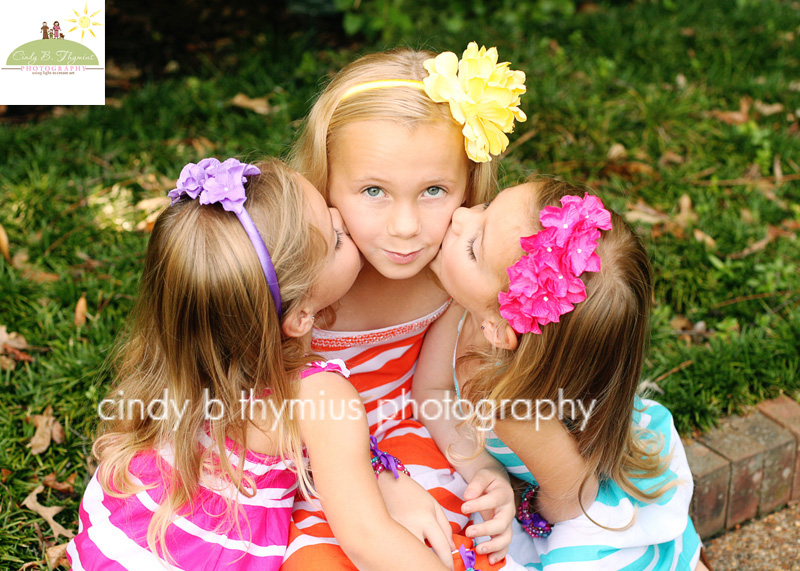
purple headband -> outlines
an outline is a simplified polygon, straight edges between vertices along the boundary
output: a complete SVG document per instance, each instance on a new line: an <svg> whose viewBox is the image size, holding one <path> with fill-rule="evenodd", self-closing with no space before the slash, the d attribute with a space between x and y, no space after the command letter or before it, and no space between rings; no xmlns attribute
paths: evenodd
<svg viewBox="0 0 800 571"><path fill-rule="evenodd" d="M221 163L215 158L206 158L197 163L189 163L182 170L175 189L171 190L167 195L172 199L171 204L175 204L184 194L193 199L199 199L200 204L205 205L219 203L227 211L231 211L237 216L253 245L262 267L279 317L282 315L280 290L276 273L268 250L252 219L243 206L246 199L244 184L247 176L261 174L256 166L242 163L233 157Z"/></svg>

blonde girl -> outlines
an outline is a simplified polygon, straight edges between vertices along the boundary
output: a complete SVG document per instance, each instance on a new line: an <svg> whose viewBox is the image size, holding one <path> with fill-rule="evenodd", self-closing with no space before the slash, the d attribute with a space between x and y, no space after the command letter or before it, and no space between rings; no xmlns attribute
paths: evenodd
<svg viewBox="0 0 800 571"><path fill-rule="evenodd" d="M183 168L171 205L159 216L150 238L133 323L120 351L114 386L98 411L104 420L93 450L101 463L84 494L80 510L80 531L67 550L73 569L278 569L285 555L291 507L297 489L318 494L344 550L362 569L382 568L386 557L409 559L424 569L446 569L429 549L387 515L370 461L369 434L364 410L341 362L320 361L309 353L309 334L316 314L348 291L361 267L360 258L335 209L328 209L318 192L305 179L276 160L250 166L235 160L206 159ZM303 457L306 451L313 468L313 490ZM389 457L376 450L376 472ZM389 463L400 478L403 467Z"/></svg>
<svg viewBox="0 0 800 571"><path fill-rule="evenodd" d="M489 534L500 539L483 547L493 563L501 559L510 538L511 491L502 468L486 455L464 471L471 488L453 471L425 429L415 419L410 397L411 381L426 329L449 307L449 296L436 283L427 266L438 252L454 209L487 201L495 186L497 155L505 149L515 120L525 120L519 104L524 88L524 73L510 70L508 63L498 63L497 49L479 47L473 41L460 59L453 52L435 53L401 48L365 56L342 69L316 100L292 154L292 165L318 188L329 204L339 209L365 264L350 291L337 303L333 318L316 324L311 348L328 358L342 358L353 371L350 379L364 401L373 435L408 466L414 480L431 493L422 494L415 484L401 479L381 484L390 513L441 554L455 547L449 535L464 532L471 513L482 509L492 524L474 527L469 535ZM294 524L286 569L308 569L323 565L348 566L325 523L325 514L300 501L295 505Z"/></svg>
<svg viewBox="0 0 800 571"><path fill-rule="evenodd" d="M517 515L510 555L528 567L550 571L573 569L702 569L699 538L687 513L693 485L685 454L667 408L636 396L648 331L652 295L651 272L646 250L620 216L604 208L600 199L556 179L541 178L501 192L490 205L457 210L432 269L460 307L441 319L430 332L415 380L417 398L448 399L455 417L470 420L472 443L451 426L431 431L456 453L468 456L477 441L526 484Z"/></svg>

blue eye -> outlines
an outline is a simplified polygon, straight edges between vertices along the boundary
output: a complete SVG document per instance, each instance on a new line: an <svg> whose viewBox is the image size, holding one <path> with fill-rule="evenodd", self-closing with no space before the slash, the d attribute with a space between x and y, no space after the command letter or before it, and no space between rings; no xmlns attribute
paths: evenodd
<svg viewBox="0 0 800 571"><path fill-rule="evenodd" d="M445 193L446 193L445 189L439 186L433 186L426 189L425 192L427 196L439 196Z"/></svg>
<svg viewBox="0 0 800 571"><path fill-rule="evenodd" d="M384 191L381 188L373 186L374 187L369 187L364 190L363 192L367 194L368 196L373 197L378 197L382 195Z"/></svg>

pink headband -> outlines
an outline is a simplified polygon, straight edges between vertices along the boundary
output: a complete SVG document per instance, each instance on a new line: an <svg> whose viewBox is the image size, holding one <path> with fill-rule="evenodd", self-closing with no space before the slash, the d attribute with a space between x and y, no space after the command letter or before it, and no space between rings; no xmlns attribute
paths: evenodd
<svg viewBox="0 0 800 571"><path fill-rule="evenodd" d="M574 304L586 300L586 288L579 276L585 272L599 272L601 265L600 257L595 253L601 230L611 230L611 215L598 197L587 193L583 199L570 195L561 198L562 207L546 207L541 211L539 219L544 229L532 236L520 238L521 245L526 254L506 270L510 278L509 292L499 292L500 313L517 333L541 333L540 325L559 321L560 316L573 310Z"/></svg>

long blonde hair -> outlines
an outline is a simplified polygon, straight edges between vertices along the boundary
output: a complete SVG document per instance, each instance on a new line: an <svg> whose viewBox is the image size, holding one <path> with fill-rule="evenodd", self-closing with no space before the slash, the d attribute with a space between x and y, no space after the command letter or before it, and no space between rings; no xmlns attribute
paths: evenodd
<svg viewBox="0 0 800 571"><path fill-rule="evenodd" d="M448 103L436 103L422 91L413 87L396 87L366 90L341 100L345 92L352 87L365 82L386 79L422 80L428 75L422 63L436 55L432 52L399 48L366 55L344 67L323 91L311 109L290 156L290 164L310 181L328 201L329 154L336 141L337 131L342 127L355 121L378 120L392 121L411 127L421 123L440 122L461 130L460 125L452 118ZM498 158L489 162L478 163L468 160L468 180L465 199L467 207L488 201L496 186Z"/></svg>
<svg viewBox="0 0 800 571"><path fill-rule="evenodd" d="M218 205L201 205L198 200L183 199L160 214L150 237L132 323L115 353L115 380L107 398L117 401L152 403L167 396L179 404L188 403L181 418L171 406L155 409L153 414L125 415L102 422L93 450L100 463L98 478L105 491L120 498L142 490L131 481L131 462L138 453L168 449L173 459L171 469L165 475L167 492L148 529L148 545L169 558L165 537L171 516L187 509L198 490L201 478L206 474L229 481L243 496L255 495L254 483L243 475L245 453L239 453L240 462L234 467L226 452L226 438L246 448L246 430L249 419L242 414L241 395L269 393L278 411L282 402L296 397L298 375L308 361L302 341L282 334L281 324L255 250L237 217ZM274 160L258 164L262 174L248 178L245 206L268 247L280 283L284 316L306 297L322 272L327 245L323 236L307 221L304 194L297 175L282 163ZM275 423L278 454L289 459L299 475L301 490L310 491L296 420L284 416ZM205 431L214 443L203 451L197 440ZM235 499L228 504L231 523L239 507ZM221 404L206 408L215 398Z"/></svg>
<svg viewBox="0 0 800 571"><path fill-rule="evenodd" d="M675 484L668 482L643 491L633 484L632 479L657 477L665 473L669 463L659 457L663 444L652 431L632 426L631 420L649 332L649 318L652 302L651 266L643 244L621 217L612 211L612 230L603 231L596 250L601 260L601 272L581 275L587 290L586 300L576 304L574 310L561 316L560 322L543 325L541 334L528 333L520 335L518 349L511 351L473 352L464 358L477 361L476 373L464 385L464 395L474 403L483 398L495 403L525 399L531 402L541 399L582 401L587 408L592 401L596 403L590 416L583 417L579 406L566 423L591 473L614 480L625 492L642 501L654 501ZM531 180L535 195L530 208L532 233L541 230L538 213L546 206L559 206L563 195L584 195L582 190L558 179L538 177ZM509 417L510 411L495 407L495 416Z"/></svg>

